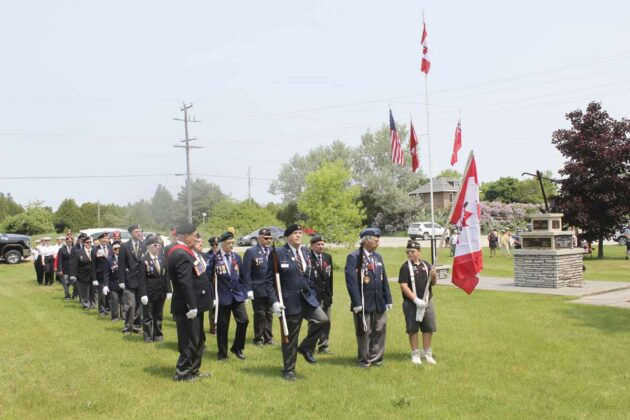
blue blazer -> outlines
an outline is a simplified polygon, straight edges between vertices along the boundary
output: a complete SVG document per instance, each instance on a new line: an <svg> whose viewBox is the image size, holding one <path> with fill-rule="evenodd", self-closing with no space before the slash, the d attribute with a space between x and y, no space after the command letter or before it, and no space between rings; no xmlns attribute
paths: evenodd
<svg viewBox="0 0 630 420"><path fill-rule="evenodd" d="M369 278L367 284L363 280L363 274L360 278L363 283L364 300L363 305L366 313L379 312L385 312L386 309L385 304L392 304L392 299L384 264L380 253L372 252L374 263L372 267L368 267L368 261L364 255L363 265ZM360 250L354 250L347 258L345 269L346 284L351 301L351 309L362 305L361 298L361 292L357 270L358 259Z"/></svg>
<svg viewBox="0 0 630 420"><path fill-rule="evenodd" d="M266 257L264 251L260 245L249 248L244 254L242 268L242 277L243 281L246 286L248 291L253 291L255 298L264 297L268 297L266 283L266 276L268 268L268 257Z"/></svg>
<svg viewBox="0 0 630 420"><path fill-rule="evenodd" d="M208 271L213 288L214 286L214 279L211 277L214 269L217 276L219 305L223 306L231 305L233 301L242 302L247 298L247 292L248 288L242 279L241 273L242 269L242 258L237 254L232 251L232 267L228 268L223 258L223 252L211 255L208 267ZM214 294L217 295L217 290Z"/></svg>
<svg viewBox="0 0 630 420"><path fill-rule="evenodd" d="M319 306L312 280L313 270L313 265L310 258L310 251L306 248L301 246L300 250L305 266L304 273L300 274L298 266L293 253L288 244L280 248L276 248L275 252L277 253L283 301L286 315L296 315L301 313L304 305L309 305L315 308ZM267 288L267 294L273 302L279 301L275 291L275 276L273 268L273 250L269 258L269 262L266 276Z"/></svg>

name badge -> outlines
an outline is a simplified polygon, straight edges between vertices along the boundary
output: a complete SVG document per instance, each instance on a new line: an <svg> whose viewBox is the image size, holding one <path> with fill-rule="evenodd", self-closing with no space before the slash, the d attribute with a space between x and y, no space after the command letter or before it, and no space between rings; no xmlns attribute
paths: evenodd
<svg viewBox="0 0 630 420"><path fill-rule="evenodd" d="M280 264L281 268L289 268L289 264L287 263L282 263Z"/></svg>

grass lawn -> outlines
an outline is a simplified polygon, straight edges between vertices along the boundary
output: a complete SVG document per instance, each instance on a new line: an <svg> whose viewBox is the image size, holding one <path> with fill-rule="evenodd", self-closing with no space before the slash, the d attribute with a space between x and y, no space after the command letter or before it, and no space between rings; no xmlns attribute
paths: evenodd
<svg viewBox="0 0 630 420"><path fill-rule="evenodd" d="M209 335L202 368L214 375L193 383L175 383L170 380L177 357L174 323L166 315L164 343L146 345L138 335L122 337L119 325L80 309L76 302L64 302L59 284L49 288L36 286L31 263L16 266L0 265L0 418L133 418L137 417L184 418L419 418L627 418L630 407L627 388L630 381L630 312L620 309L569 304L564 298L525 294L477 291L470 296L455 288L437 286L435 292L439 332L435 335L433 347L438 366L411 366L409 350L404 329L399 288L392 284L395 307L389 314L385 365L365 370L355 367L356 348L342 272L337 270L335 302L333 306L331 344L332 355L319 357L318 365L310 366L299 356L296 383L287 383L280 378L282 360L279 346L259 348L251 345L252 332L251 311L245 362L232 358L225 364L216 363L216 341Z"/></svg>

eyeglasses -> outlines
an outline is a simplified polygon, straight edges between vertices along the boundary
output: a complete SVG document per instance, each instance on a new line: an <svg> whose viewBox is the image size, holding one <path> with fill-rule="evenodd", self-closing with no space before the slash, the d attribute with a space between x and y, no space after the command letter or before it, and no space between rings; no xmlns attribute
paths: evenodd
<svg viewBox="0 0 630 420"><path fill-rule="evenodd" d="M416 251L418 250L414 249L408 249L405 251L407 254L411 254L415 252Z"/></svg>
<svg viewBox="0 0 630 420"><path fill-rule="evenodd" d="M265 236L261 237L262 239L267 240L271 240L274 238L272 237L263 237Z"/></svg>

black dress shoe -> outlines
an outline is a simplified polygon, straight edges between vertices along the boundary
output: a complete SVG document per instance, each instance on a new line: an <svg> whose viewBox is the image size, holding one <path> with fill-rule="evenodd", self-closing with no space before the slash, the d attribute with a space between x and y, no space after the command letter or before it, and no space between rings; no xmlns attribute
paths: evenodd
<svg viewBox="0 0 630 420"><path fill-rule="evenodd" d="M313 364L317 363L316 360L311 352L307 350L301 349L298 348L298 351L304 358L309 364Z"/></svg>
<svg viewBox="0 0 630 420"><path fill-rule="evenodd" d="M296 381L296 376L294 372L292 371L288 371L290 372L283 372L283 379L290 382Z"/></svg>
<svg viewBox="0 0 630 420"><path fill-rule="evenodd" d="M144 341L146 343L151 343L155 341L151 338L145 338Z"/></svg>
<svg viewBox="0 0 630 420"><path fill-rule="evenodd" d="M261 346L263 346L263 342L261 341L254 341L253 344L260 347Z"/></svg>
<svg viewBox="0 0 630 420"><path fill-rule="evenodd" d="M222 362L223 363L227 362L228 358L227 356L218 356L218 362Z"/></svg>
<svg viewBox="0 0 630 420"><path fill-rule="evenodd" d="M195 375L184 375L182 376L178 375L174 375L173 378L174 381L179 382L191 382L197 379Z"/></svg>
<svg viewBox="0 0 630 420"><path fill-rule="evenodd" d="M239 351L233 350L231 348L230 352L234 354L237 358L241 360L245 360L246 358L242 352L243 351L237 350Z"/></svg>
<svg viewBox="0 0 630 420"><path fill-rule="evenodd" d="M158 336L154 338L154 341L157 342L162 342L163 340L163 336Z"/></svg>
<svg viewBox="0 0 630 420"><path fill-rule="evenodd" d="M137 333L138 334L142 332L142 331L141 327L137 326L133 326L132 331L133 329L133 333Z"/></svg>
<svg viewBox="0 0 630 420"><path fill-rule="evenodd" d="M264 344L264 345L271 346L275 345L276 343L272 340L268 340L270 341L266 341Z"/></svg>
<svg viewBox="0 0 630 420"><path fill-rule="evenodd" d="M130 335L131 333L129 329L127 328L123 328L122 332L124 336L125 335Z"/></svg>

